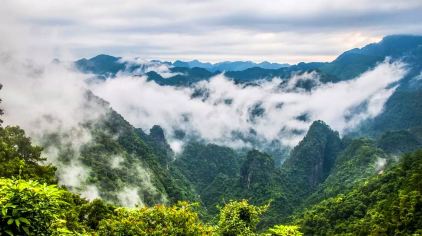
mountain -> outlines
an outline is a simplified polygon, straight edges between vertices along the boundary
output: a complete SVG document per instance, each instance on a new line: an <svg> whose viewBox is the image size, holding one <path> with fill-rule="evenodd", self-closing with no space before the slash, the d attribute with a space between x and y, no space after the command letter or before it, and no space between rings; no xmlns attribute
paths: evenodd
<svg viewBox="0 0 422 236"><path fill-rule="evenodd" d="M290 187L296 189L295 193L298 198L308 195L311 192L321 183L326 179L334 165L339 152L343 149L343 145L338 133L332 130L323 121L315 121L310 127L304 139L292 150L289 158L285 162L282 167L283 171L289 180Z"/></svg>
<svg viewBox="0 0 422 236"><path fill-rule="evenodd" d="M109 76L114 75L118 72L124 70L125 66L124 63L120 62L120 58L102 54L89 59L84 58L79 60L74 63L76 68L81 71L87 73L92 73L100 76L104 76L108 77Z"/></svg>
<svg viewBox="0 0 422 236"><path fill-rule="evenodd" d="M303 204L307 206L317 203L329 197L333 197L341 193L345 193L363 180L374 175L381 173L393 161L393 157L385 153L383 149L377 148L376 143L372 140L365 138L359 138L354 140L350 140L350 142L344 150L340 153L336 159L332 169L327 177Z"/></svg>
<svg viewBox="0 0 422 236"><path fill-rule="evenodd" d="M394 60L401 60L410 65L411 71L410 75L415 76L419 76L422 66L419 62L422 56L422 36L406 35L391 35L383 38L380 42L370 44L362 48L357 48L344 52L333 61L328 63L315 62L292 65L263 62L258 64L248 61L222 62L213 64L209 63L204 63L197 60L185 62L178 60L171 64L164 62L158 62L170 66L169 70L176 75L166 78L162 77L157 72L148 74L149 79L155 81L161 85L189 86L193 83L203 80L207 80L219 72L226 71L225 75L237 82L249 82L264 79L271 79L274 77L289 78L293 73L302 73L311 71L315 71L321 75L321 82L336 82L351 79L370 69L387 58ZM75 62L75 67L83 72L87 72L102 76L113 76L118 72L130 68L128 72L133 72L138 67L129 66L128 63L120 60L121 58L105 55L99 55L90 59L82 59Z"/></svg>
<svg viewBox="0 0 422 236"><path fill-rule="evenodd" d="M119 114L109 107L108 103L88 92L87 97L90 106L104 109L105 113L103 117L95 122L89 122L81 124L88 133L90 140L76 149L62 134L53 132L45 135L41 144L47 149L57 150L58 157L56 163L62 176L66 176L67 171L71 172L80 171L80 182L72 185L66 185L71 191L95 195L92 197L100 197L105 200L116 204L127 205L139 204L152 205L160 203L175 202L181 200L196 200L187 180L175 170L168 168L167 164L172 160L173 154L164 137L162 129L155 125L148 136L141 130L135 128L130 124Z"/></svg>
<svg viewBox="0 0 422 236"><path fill-rule="evenodd" d="M387 56L393 60L398 59L403 59L405 62L414 64L420 56L420 50L422 50L422 36L404 35L393 35L384 37L379 43L373 43L361 48L356 48L343 53L333 61L330 63L322 65L319 69L326 73L334 76L340 80L347 80L355 77L373 67L378 63L383 61Z"/></svg>
<svg viewBox="0 0 422 236"><path fill-rule="evenodd" d="M302 215L298 217L297 222L301 227L302 231L305 235L335 235L342 234L365 235L417 235L422 233L422 194L421 192L422 154L421 150L413 153L405 155L400 159L399 163L388 169L383 173L375 176L357 185L345 194L341 194L327 199L304 211Z"/></svg>
<svg viewBox="0 0 422 236"><path fill-rule="evenodd" d="M176 74L169 78L163 78L161 75L154 71L147 72L148 81L153 81L158 84L164 86L164 85L173 86L189 86L197 82L207 80L214 76L218 73L214 73L202 68L197 67L193 68L177 67L169 68L171 73Z"/></svg>
<svg viewBox="0 0 422 236"><path fill-rule="evenodd" d="M118 235L149 234L176 234L187 235L221 233L222 228L246 227L250 236L256 225L262 232L276 224L289 224L275 228L299 230L306 235L417 235L422 233L422 63L422 36L397 35L386 37L379 42L345 52L330 63L304 63L275 69L255 67L241 69L250 62L208 64L197 61L187 62L177 61L172 65L155 61L148 65L125 62L121 58L103 55L75 62L76 69L94 74L104 79L112 79L119 72L145 77L163 86L190 86L200 81L206 81L218 73L212 69L216 65L233 69L224 73L227 77L246 86L255 86L258 80L269 80L275 77L281 78L280 87L292 76L312 72L320 74L320 83L335 83L350 80L389 58L406 63L407 73L403 79L391 85L395 89L379 115L365 121L354 130L340 134L323 121L313 121L299 143L285 154L286 158L284 162L259 147L236 149L196 140L187 141L180 153L174 152L168 143L163 128L155 124L149 131L134 127L105 101L86 91L86 107L105 111L101 119L83 122L64 135L59 129L44 135L40 145L57 158L52 165L43 166L42 148L33 146L22 130L16 127L0 127L0 209L0 234L11 234L1 230L6 229L16 235L29 234L25 228L66 233L70 230L80 233L114 233ZM78 183L63 183L62 188L45 185L57 182L56 176L60 178L77 179ZM293 86L307 94L317 84L297 83ZM258 106L251 113L251 120L261 115L263 109ZM149 70L157 65L165 65L167 77L160 70ZM89 202L65 189L89 198L102 198ZM120 206L135 207L137 203L144 207L134 210ZM304 115L296 118L298 122L310 119ZM191 205L180 200L199 203ZM85 135L89 141L84 142Z"/></svg>
<svg viewBox="0 0 422 236"><path fill-rule="evenodd" d="M196 68L194 67L206 69L207 70L212 71L213 65L214 64L208 63L204 63L197 60L187 61L183 61L177 60L172 63L172 65L175 67Z"/></svg>
<svg viewBox="0 0 422 236"><path fill-rule="evenodd" d="M304 199L310 195L325 179L329 175L338 154L342 149L342 143L337 132L333 131L324 122L316 121L311 126L305 138L294 148L289 157L281 167L276 166L274 158L266 154L253 149L245 154L236 152L228 148L211 145L189 144L180 156L176 158L175 164L194 186L205 207L211 215L217 212L216 205L232 199L249 199L252 203L260 205L265 204L271 199L272 203L262 222L261 227L284 221Z"/></svg>
<svg viewBox="0 0 422 236"><path fill-rule="evenodd" d="M192 68L197 67L206 69L212 72L221 71L219 72L228 71L240 71L255 67L265 69L278 69L290 66L287 64L271 63L266 61L259 63L255 63L251 61L231 61L219 62L214 64L210 63L204 63L197 60L189 61L185 61L187 62L177 60L173 64L173 66L178 67L183 67Z"/></svg>
<svg viewBox="0 0 422 236"><path fill-rule="evenodd" d="M205 63L195 60L186 62L177 60L173 63L167 62L162 62L157 60L147 61L131 61L125 60L120 57L117 57L101 54L89 59L83 58L74 62L75 68L85 73L91 73L98 76L111 77L115 76L119 72L124 72L132 73L135 75L139 74L139 69L151 64L169 66L171 71L175 73L180 72L193 71L201 69L211 72L208 76L209 79L214 73L219 73L225 71L240 71L255 67L265 69L277 69L290 66L287 64L281 64L266 62L256 63L249 61L222 62L213 64L209 63Z"/></svg>

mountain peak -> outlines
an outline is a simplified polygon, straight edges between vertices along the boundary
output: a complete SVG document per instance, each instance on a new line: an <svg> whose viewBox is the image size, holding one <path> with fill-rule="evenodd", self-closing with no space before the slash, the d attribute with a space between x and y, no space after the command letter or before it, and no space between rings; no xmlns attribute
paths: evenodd
<svg viewBox="0 0 422 236"><path fill-rule="evenodd" d="M317 120L313 122L304 138L292 151L290 156L283 165L283 169L289 172L291 176L295 176L301 180L304 186L308 186L309 189L313 189L327 177L331 169L338 154L342 148L341 140L338 133L330 128L325 122Z"/></svg>

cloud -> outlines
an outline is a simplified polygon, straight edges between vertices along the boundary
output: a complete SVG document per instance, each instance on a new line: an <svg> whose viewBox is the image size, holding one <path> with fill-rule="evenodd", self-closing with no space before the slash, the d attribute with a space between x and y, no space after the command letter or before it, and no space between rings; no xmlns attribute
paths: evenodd
<svg viewBox="0 0 422 236"><path fill-rule="evenodd" d="M121 168L121 164L124 162L124 158L120 156L112 156L110 162L110 164L112 169L116 169Z"/></svg>
<svg viewBox="0 0 422 236"><path fill-rule="evenodd" d="M4 120L6 125L19 125L32 139L34 144L41 145L45 148L42 155L47 157L47 161L58 167L56 174L59 180L59 184L66 186L73 191L81 193L90 199L98 197L98 192L94 191L94 186L87 185L87 180L91 171L89 167L82 165L80 159L80 151L83 146L91 142L92 138L90 130L83 126L86 122L102 120L106 113L106 109L98 104L89 101L83 75L71 71L63 66L52 63L43 64L27 59L20 58L19 53L10 53L0 47L0 81L3 86L1 96L3 100L2 105L5 111ZM69 160L63 159L63 153L68 153Z"/></svg>
<svg viewBox="0 0 422 236"><path fill-rule="evenodd" d="M388 34L422 34L421 0L400 1L388 0L381 1L357 0L331 1L323 0L307 1L287 0L264 1L254 0L232 1L215 0L203 1L190 1L148 0L144 1L128 0L118 2L93 0L88 4L94 7L87 7L86 1L78 0L73 1L65 0L59 3L52 1L35 2L27 0L7 0L1 5L6 9L0 18L8 16L30 27L33 34L33 40L46 41L55 48L67 48L78 57L91 57L102 52L124 56L139 56L145 59L177 60L201 59L206 61L247 60L261 61L266 60L291 63L302 61L322 61L331 60L345 50L376 41Z"/></svg>
<svg viewBox="0 0 422 236"><path fill-rule="evenodd" d="M161 61L151 61L135 57L136 58L125 57L127 58L122 58L119 60L123 63L125 63L126 67L124 71L118 72L122 75L143 75L149 72L153 71L160 75L161 77L165 78L169 78L173 76L181 74L182 73L173 72L170 70L172 66L168 64L160 62Z"/></svg>
<svg viewBox="0 0 422 236"><path fill-rule="evenodd" d="M377 159L375 163L374 162L375 170L378 173L383 173L383 169L384 170L387 163L387 160L384 158L377 157Z"/></svg>
<svg viewBox="0 0 422 236"><path fill-rule="evenodd" d="M119 181L119 188L113 189L105 189L98 186L92 176L95 170L84 164L84 158L81 150L94 142L92 130L86 124L91 123L96 124L104 120L107 116L109 108L100 102L98 103L88 91L88 87L86 83L86 75L73 71L71 66L64 63L52 63L49 45L38 42L38 46L33 47L25 42L30 34L27 28L12 21L5 25L0 25L0 31L3 36L0 40L0 83L4 86L0 93L5 113L3 117L5 125L18 125L25 130L26 134L31 138L33 143L44 147L42 155L47 158L47 162L52 163L57 167L56 175L60 184L68 187L71 191L79 193L89 200L114 194L116 198L120 187L129 181L123 175ZM130 171L143 170L143 176L139 173L134 175L144 177L139 186L145 186L146 191L156 194L165 200L165 196L157 192L147 171L140 167L140 163L132 163L131 167L124 166ZM116 159L118 154L110 157L110 167L121 168L124 164L120 159ZM13 28L18 34L12 35L2 32L8 32L9 28ZM43 48L46 50L36 50Z"/></svg>
<svg viewBox="0 0 422 236"><path fill-rule="evenodd" d="M105 196L107 200L114 200L108 196L113 196L126 206L132 206L136 203L143 204L137 192L147 192L163 202L167 202L165 193L158 192L153 183L154 175L150 174L148 168L142 166L142 161L132 161L129 166L123 156L131 155L124 152L116 153L105 153L107 160L111 169L125 169L129 174L137 177L128 180L124 175L112 180L118 186L114 189L102 188L92 176L105 174L85 164L88 157L83 155L83 149L89 147L95 142L92 130L88 124L98 124L108 118L109 107L93 98L92 94L88 92L89 86L84 74L77 73L64 65L54 63L40 64L34 61L15 57L14 54L0 53L0 80L4 87L1 91L2 107L5 111L4 118L5 125L19 125L32 139L34 144L42 146L44 150L42 154L51 163L57 167L56 175L60 184L90 200ZM126 185L135 179L139 190L127 189ZM103 134L108 135L112 138L118 138L104 130Z"/></svg>
<svg viewBox="0 0 422 236"><path fill-rule="evenodd" d="M90 201L101 198L100 197L100 194L98 188L94 185L87 185L83 191L81 193L81 197L82 197Z"/></svg>
<svg viewBox="0 0 422 236"><path fill-rule="evenodd" d="M145 205L144 204L140 198L138 194L139 189L136 187L124 187L122 191L120 191L117 195L121 205L128 207L132 207L139 206L141 207Z"/></svg>
<svg viewBox="0 0 422 236"><path fill-rule="evenodd" d="M120 113L131 123L146 130L156 124L160 125L166 130L172 146L180 147L180 140L176 140L176 132L182 130L189 136L203 139L209 142L226 145L233 147L250 147L257 144L279 142L284 146L295 146L304 135L313 120L324 120L333 128L343 133L353 128L363 120L373 117L380 113L385 102L395 89L389 85L401 79L406 72L402 63L385 61L373 69L352 80L336 83L321 84L317 74L313 73L298 75L294 75L288 83L276 78L271 81L263 81L257 86L248 86L236 84L221 75L216 76L208 81L201 82L190 88L180 88L160 86L152 82L147 82L146 77L135 77L123 76L93 84L91 88L94 93L110 102L111 106ZM293 84L303 80L313 81L316 86L313 90L309 91L293 89Z"/></svg>

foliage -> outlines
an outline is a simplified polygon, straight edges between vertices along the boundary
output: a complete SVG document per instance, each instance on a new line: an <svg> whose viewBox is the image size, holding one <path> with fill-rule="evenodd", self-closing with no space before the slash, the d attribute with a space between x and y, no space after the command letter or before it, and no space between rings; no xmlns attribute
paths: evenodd
<svg viewBox="0 0 422 236"><path fill-rule="evenodd" d="M138 209L130 209L120 208L116 209L115 214L109 219L101 220L98 233L100 235L180 235L210 235L213 231L212 227L202 224L199 219L197 213L192 210L192 206L185 202L179 202L178 204L170 207L167 207L163 205L157 205L151 208L145 207Z"/></svg>
<svg viewBox="0 0 422 236"><path fill-rule="evenodd" d="M81 205L79 209L78 208L79 216L78 214L79 219L78 219L82 224L87 226L91 229L93 230L97 230L100 222L101 220L109 218L114 214L115 206L114 206L103 201L99 199L96 199L91 202Z"/></svg>
<svg viewBox="0 0 422 236"><path fill-rule="evenodd" d="M267 233L270 236L302 236L303 234L299 231L299 227L294 225L275 225L275 226L269 229Z"/></svg>
<svg viewBox="0 0 422 236"><path fill-rule="evenodd" d="M35 181L16 180L0 178L0 206L1 210L0 223L1 232L11 235L49 235L58 230L66 230L65 223L63 219L69 206L63 199L66 191L58 188L54 185L41 184Z"/></svg>
<svg viewBox="0 0 422 236"><path fill-rule="evenodd" d="M377 141L377 145L387 153L396 154L401 154L413 151L422 146L422 129L418 128L413 128L409 130L389 131L383 134Z"/></svg>
<svg viewBox="0 0 422 236"><path fill-rule="evenodd" d="M260 220L260 216L268 209L268 205L260 206L254 206L249 204L245 199L241 201L231 201L224 206L221 210L219 216L218 226L218 230L219 234L226 236L245 235L256 235L255 231L256 227Z"/></svg>
<svg viewBox="0 0 422 236"><path fill-rule="evenodd" d="M56 168L50 165L41 165L39 164L46 159L41 156L42 148L31 144L30 138L26 137L24 131L18 127L6 126L8 127L0 127L0 177L5 177L9 178L13 176L25 179L34 179L48 183L56 183L55 172Z"/></svg>
<svg viewBox="0 0 422 236"><path fill-rule="evenodd" d="M357 184L363 180L382 172L391 161L389 156L384 153L381 149L377 148L375 143L371 140L366 138L361 138L350 141L344 151L340 153L330 174L327 178L309 198L304 203L305 207L318 202L329 197L333 197L338 194L348 192Z"/></svg>
<svg viewBox="0 0 422 236"><path fill-rule="evenodd" d="M223 147L212 144L205 145L197 143L190 143L185 146L182 154L176 158L174 165L187 177L189 181L193 183L196 190L202 195L204 189L213 181L218 174L223 174L229 176L234 176L238 174L237 172L239 168L239 159L234 150L227 147Z"/></svg>
<svg viewBox="0 0 422 236"><path fill-rule="evenodd" d="M173 203L180 199L194 201L195 197L186 180L178 171L162 163L159 158L165 159L165 153L157 149L165 144L157 144L152 145L156 140L152 137L148 139L138 130L131 125L121 116L110 108L102 118L94 122L83 124L84 128L89 132L90 140L84 143L78 150L74 150L65 137L59 134L51 134L43 140L43 145L47 148L53 147L58 150L58 156L57 160L60 164L65 166L70 164L76 160L89 170L89 176L81 183L83 188L86 185L94 185L98 188L101 198L115 204L122 204L119 198L118 193L122 191L126 187L137 189L137 193L143 204L150 205L164 203L169 200ZM93 100L98 99L94 97ZM147 144L148 141L151 145Z"/></svg>
<svg viewBox="0 0 422 236"><path fill-rule="evenodd" d="M422 233L422 187L421 183L422 173L422 149L417 152L403 156L399 163L385 172L366 181L354 188L348 193L339 195L325 200L311 208L306 210L304 214L298 221L305 235L328 235L353 233L355 235L409 235Z"/></svg>

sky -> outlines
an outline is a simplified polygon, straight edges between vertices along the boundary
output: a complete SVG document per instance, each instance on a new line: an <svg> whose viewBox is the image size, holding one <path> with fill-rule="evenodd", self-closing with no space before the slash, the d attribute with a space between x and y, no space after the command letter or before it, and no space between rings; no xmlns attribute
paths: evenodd
<svg viewBox="0 0 422 236"><path fill-rule="evenodd" d="M185 60L196 59L213 62L232 60L268 61L293 64L303 61L330 61L346 50L379 41L383 36L393 34L422 34L422 0L345 0L339 1L317 0L203 0L199 1L189 0L45 0L38 1L27 0L2 0L0 12L0 24L21 24L31 36L23 40L36 46L47 43L52 50L51 56L71 60L83 57L89 58L102 53L120 56L174 61L178 59ZM13 35L18 34L13 27L9 27L9 34Z"/></svg>

